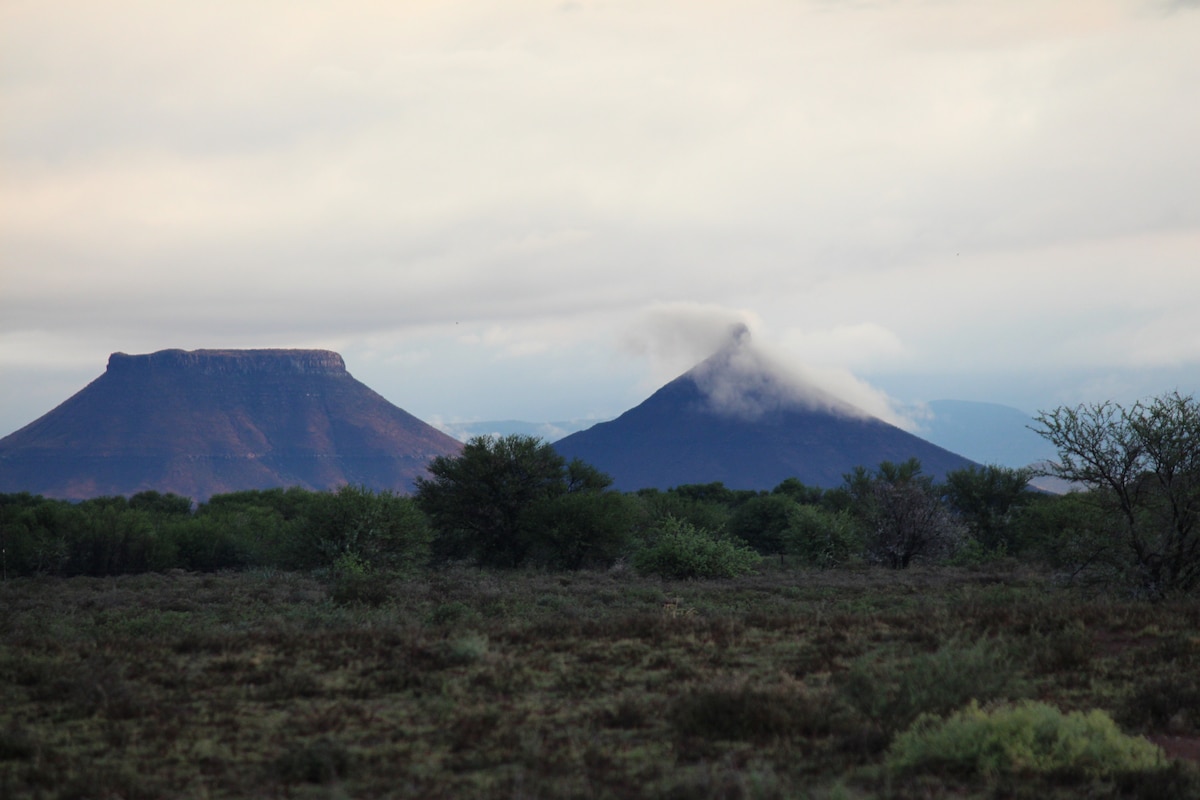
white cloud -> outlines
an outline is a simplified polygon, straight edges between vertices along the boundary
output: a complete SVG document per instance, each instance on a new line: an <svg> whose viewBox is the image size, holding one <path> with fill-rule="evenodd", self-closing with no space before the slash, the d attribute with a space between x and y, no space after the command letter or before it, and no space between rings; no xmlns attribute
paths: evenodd
<svg viewBox="0 0 1200 800"><path fill-rule="evenodd" d="M0 371L22 364L103 363L103 350L329 344L449 390L419 401L447 415L474 416L481 395L542 408L554 392L601 414L706 356L724 325L746 323L762 343L876 409L889 404L872 386L907 376L961 391L1088 369L1087 386L1132 385L1177 374L1192 388L1200 361L1190 299L1200 295L1200 170L1197 42L1200 18L1193 4L1130 0L931 4L787 2L546 5L518 0L484 3L283 2L176 4L60 1L0 6L0 115L0 347ZM521 373L521 390L483 392L445 360L494 382L543 357L551 367ZM621 360L640 345L651 379L633 389L602 389L634 372ZM668 310L669 322L634 316L645 308Z"/></svg>
<svg viewBox="0 0 1200 800"><path fill-rule="evenodd" d="M807 363L838 366L849 368L858 368L886 363L902 362L907 356L906 349L898 336L892 331L879 324L871 322L837 325L823 330L788 329L781 336L781 346Z"/></svg>

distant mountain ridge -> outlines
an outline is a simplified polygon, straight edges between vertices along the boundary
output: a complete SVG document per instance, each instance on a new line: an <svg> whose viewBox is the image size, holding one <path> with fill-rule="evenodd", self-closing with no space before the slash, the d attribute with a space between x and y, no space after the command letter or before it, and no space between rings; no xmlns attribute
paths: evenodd
<svg viewBox="0 0 1200 800"><path fill-rule="evenodd" d="M927 403L931 416L922 422L920 435L952 451L961 453L981 463L994 464L1015 468L1055 459L1057 455L1055 448L1031 428L1036 427L1034 418L1019 409L995 403L954 400L938 400Z"/></svg>
<svg viewBox="0 0 1200 800"><path fill-rule="evenodd" d="M296 486L323 490L348 483L407 492L434 456L458 453L462 444L387 401L350 375L340 354L322 350L256 350L166 350L144 355L112 354L105 373L49 413L0 440L0 492L24 491L69 499L152 490L175 493L201 500L217 493L247 489Z"/></svg>
<svg viewBox="0 0 1200 800"><path fill-rule="evenodd" d="M844 474L859 466L873 467L882 462L919 458L926 473L939 477L951 470L970 466L973 462L869 415L832 396L807 387L794 387L754 357L747 357L746 343L737 342L659 389L644 402L613 420L564 437L553 445L566 458L580 458L612 476L615 488L627 491L720 481L732 488L768 490L791 476L813 486L830 487L842 484Z"/></svg>

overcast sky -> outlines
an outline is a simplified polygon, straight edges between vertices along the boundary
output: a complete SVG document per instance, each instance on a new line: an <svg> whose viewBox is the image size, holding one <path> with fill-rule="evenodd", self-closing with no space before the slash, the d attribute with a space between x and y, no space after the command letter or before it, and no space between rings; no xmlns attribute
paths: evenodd
<svg viewBox="0 0 1200 800"><path fill-rule="evenodd" d="M103 373L110 352L144 353L167 348L310 347L340 351L351 373L401 407L429 421L614 417L699 359L738 321L776 361L864 406L907 414L916 403L945 398L996 401L1032 412L1057 405L1200 389L1200 2L1153 0L817 0L497 2L2 0L0 29L0 436L27 424Z"/></svg>

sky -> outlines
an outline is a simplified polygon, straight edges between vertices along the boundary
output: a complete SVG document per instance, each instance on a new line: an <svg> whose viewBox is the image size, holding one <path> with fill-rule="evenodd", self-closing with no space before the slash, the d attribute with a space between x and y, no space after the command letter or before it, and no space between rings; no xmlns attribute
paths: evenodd
<svg viewBox="0 0 1200 800"><path fill-rule="evenodd" d="M405 410L437 425L476 420L562 420L615 417L709 354L743 324L772 362L871 412L919 429L922 403L944 398L1002 403L1027 410L1200 390L1200 0L606 0L548 1L152 0L1 0L0 5L0 436L35 420L103 373L109 353L168 349L306 347L339 351L353 375Z"/></svg>

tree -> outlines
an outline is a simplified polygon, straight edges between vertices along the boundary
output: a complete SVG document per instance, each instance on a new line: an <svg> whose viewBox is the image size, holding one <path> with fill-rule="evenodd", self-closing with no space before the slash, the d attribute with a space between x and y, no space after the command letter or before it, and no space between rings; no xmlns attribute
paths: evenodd
<svg viewBox="0 0 1200 800"><path fill-rule="evenodd" d="M543 502L536 503L529 509L528 522L523 533L528 543L527 561L546 567L574 570L590 567L609 567L628 550L634 521L634 502L619 492L593 488L577 488Z"/></svg>
<svg viewBox="0 0 1200 800"><path fill-rule="evenodd" d="M901 463L883 462L873 474L861 466L845 476L846 489L852 499L852 508L864 525L868 556L895 569L906 569L916 559L935 555L950 548L959 536L959 530L945 506L940 502L931 477L921 474L920 460L913 458Z"/></svg>
<svg viewBox="0 0 1200 800"><path fill-rule="evenodd" d="M731 516L730 508L724 503L711 498L699 499L689 491L681 492L676 488L665 491L647 487L636 492L636 497L644 518L643 528L648 529L671 517L691 523L694 527L717 531L725 530Z"/></svg>
<svg viewBox="0 0 1200 800"><path fill-rule="evenodd" d="M843 565L861 556L862 546L860 528L850 511L832 511L818 505L796 503L789 511L787 528L782 534L784 552L798 561L801 565L829 568Z"/></svg>
<svg viewBox="0 0 1200 800"><path fill-rule="evenodd" d="M1034 496L1028 489L1028 483L1033 474L1031 469L1014 469L996 465L972 466L948 472L945 478L944 491L947 502L966 524L972 536L988 552L1015 552L1018 548L1013 535L1013 522L1015 514Z"/></svg>
<svg viewBox="0 0 1200 800"><path fill-rule="evenodd" d="M801 504L815 505L821 503L825 492L821 487L809 486L794 477L790 477L783 481L770 491L772 495L784 495Z"/></svg>
<svg viewBox="0 0 1200 800"><path fill-rule="evenodd" d="M686 521L667 516L652 533L651 540L633 555L633 565L641 574L655 574L668 579L731 578L753 572L762 559L754 550L740 540L724 537L703 528L699 528Z"/></svg>
<svg viewBox="0 0 1200 800"><path fill-rule="evenodd" d="M1177 591L1189 592L1200 586L1200 531L1196 528L1200 513L1200 406L1194 397L1172 392L1125 408L1113 402L1060 408L1037 415L1038 432L1058 449L1059 461L1050 474L1088 486L1119 518L1122 537L1135 565L1135 581L1148 596L1158 598Z"/></svg>
<svg viewBox="0 0 1200 800"><path fill-rule="evenodd" d="M437 456L428 467L431 477L417 479L416 502L429 517L439 536L437 547L442 557L469 557L487 566L514 567L524 563L532 551L547 562L578 566L594 560L597 554L581 536L594 533L597 545L603 539L608 553L619 537L610 526L620 527L622 515L613 502L605 498L612 479L578 459L568 464L550 445L532 436L512 435L504 437L474 437L457 456Z"/></svg>
<svg viewBox="0 0 1200 800"><path fill-rule="evenodd" d="M788 494L773 494L754 497L741 505L730 518L726 529L730 534L745 541L762 555L774 555L784 552L784 535L790 524L790 513L797 504Z"/></svg>
<svg viewBox="0 0 1200 800"><path fill-rule="evenodd" d="M388 570L410 569L424 565L429 557L432 535L426 519L412 499L386 491L376 492L367 488L347 485L337 491L317 494L310 506L309 516L301 526L294 545L294 564L309 567L328 567L348 558L365 568Z"/></svg>
<svg viewBox="0 0 1200 800"><path fill-rule="evenodd" d="M160 517L167 516L186 516L192 513L192 502L190 498L168 493L163 494L152 490L148 490L134 494L129 498L128 507L132 509L145 511Z"/></svg>

